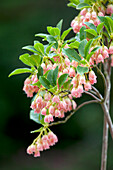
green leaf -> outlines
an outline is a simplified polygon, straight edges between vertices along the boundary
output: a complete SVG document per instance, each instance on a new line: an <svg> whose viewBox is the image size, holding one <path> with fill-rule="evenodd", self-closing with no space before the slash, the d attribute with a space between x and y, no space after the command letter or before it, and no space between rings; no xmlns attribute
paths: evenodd
<svg viewBox="0 0 113 170"><path fill-rule="evenodd" d="M99 47L95 47L86 58L87 61L89 61L91 57L97 50L101 48L100 45Z"/></svg>
<svg viewBox="0 0 113 170"><path fill-rule="evenodd" d="M15 75L25 73L32 73L32 70L27 68L18 68L20 69L15 69L14 71L10 73L8 77L12 77L10 76Z"/></svg>
<svg viewBox="0 0 113 170"><path fill-rule="evenodd" d="M78 49L80 43L77 41L74 42L69 44L68 46L71 48L72 48Z"/></svg>
<svg viewBox="0 0 113 170"><path fill-rule="evenodd" d="M100 34L100 32L103 28L104 24L104 22L100 23L97 27L97 33Z"/></svg>
<svg viewBox="0 0 113 170"><path fill-rule="evenodd" d="M110 26L106 17L102 16L98 16L98 19L102 22L104 22L104 25L106 29L108 32L109 34L110 32Z"/></svg>
<svg viewBox="0 0 113 170"><path fill-rule="evenodd" d="M86 29L85 31L95 36L97 36L97 32L93 29Z"/></svg>
<svg viewBox="0 0 113 170"><path fill-rule="evenodd" d="M45 124L44 120L44 116L41 114L34 113L34 110L31 110L30 113L30 119L34 121L39 124Z"/></svg>
<svg viewBox="0 0 113 170"><path fill-rule="evenodd" d="M88 22L84 22L85 26L86 25L91 29L93 29L97 32L96 26L93 24Z"/></svg>
<svg viewBox="0 0 113 170"><path fill-rule="evenodd" d="M68 28L70 29L65 30L62 35L61 38L61 40L64 40L65 38L69 33L72 29L73 28Z"/></svg>
<svg viewBox="0 0 113 170"><path fill-rule="evenodd" d="M79 42L81 42L80 39L80 32L78 32L75 37L75 40Z"/></svg>
<svg viewBox="0 0 113 170"><path fill-rule="evenodd" d="M70 60L74 60L78 62L82 59L81 58L78 54L74 49L66 48L67 49L62 49L62 52L66 55L67 55Z"/></svg>
<svg viewBox="0 0 113 170"><path fill-rule="evenodd" d="M47 90L53 93L55 93L57 90L57 85Z"/></svg>
<svg viewBox="0 0 113 170"><path fill-rule="evenodd" d="M54 86L53 79L53 70L50 70L47 76L47 78L52 86Z"/></svg>
<svg viewBox="0 0 113 170"><path fill-rule="evenodd" d="M37 86L39 89L41 85L40 81L38 81L35 83L30 85Z"/></svg>
<svg viewBox="0 0 113 170"><path fill-rule="evenodd" d="M66 89L68 89L70 84L72 80L71 78L70 80L69 80L63 84L63 88Z"/></svg>
<svg viewBox="0 0 113 170"><path fill-rule="evenodd" d="M34 65L38 67L41 63L42 57L39 55L32 55L30 56L34 63Z"/></svg>
<svg viewBox="0 0 113 170"><path fill-rule="evenodd" d="M81 56L84 57L85 55L85 47L87 43L87 40L85 39L84 40L83 39L79 45L79 46L78 50Z"/></svg>
<svg viewBox="0 0 113 170"><path fill-rule="evenodd" d="M56 82L58 74L58 66L54 69L53 74L53 82L56 86Z"/></svg>
<svg viewBox="0 0 113 170"><path fill-rule="evenodd" d="M47 29L50 34L50 35L55 36L60 36L60 32L59 28L57 28L49 26L48 28L47 26Z"/></svg>
<svg viewBox="0 0 113 170"><path fill-rule="evenodd" d="M36 43L34 46L35 49L39 52L40 52L40 54L44 55L44 45L41 43Z"/></svg>
<svg viewBox="0 0 113 170"><path fill-rule="evenodd" d="M39 78L40 83L47 89L51 88L50 87L50 83L45 77L41 76Z"/></svg>
<svg viewBox="0 0 113 170"><path fill-rule="evenodd" d="M112 18L111 18L108 16L106 16L106 18L109 24L110 30L112 33L113 31L113 22Z"/></svg>
<svg viewBox="0 0 113 170"><path fill-rule="evenodd" d="M62 25L63 23L63 19L61 19L56 26L60 31L61 34Z"/></svg>
<svg viewBox="0 0 113 170"><path fill-rule="evenodd" d="M85 47L85 51L84 49L85 53L85 59L88 54L90 48L92 44L93 40L89 40Z"/></svg>
<svg viewBox="0 0 113 170"><path fill-rule="evenodd" d="M30 133L34 133L41 132L43 129L43 127L42 127L38 129L30 132Z"/></svg>
<svg viewBox="0 0 113 170"><path fill-rule="evenodd" d="M89 33L90 32L86 32L86 37L89 39L94 39L96 37L94 35Z"/></svg>
<svg viewBox="0 0 113 170"><path fill-rule="evenodd" d="M86 39L86 31L85 33L86 27L84 26L80 28L80 40L83 41L81 40Z"/></svg>
<svg viewBox="0 0 113 170"><path fill-rule="evenodd" d="M66 80L68 76L68 74L64 74L60 76L58 80L59 87L61 87L64 83Z"/></svg>
<svg viewBox="0 0 113 170"><path fill-rule="evenodd" d="M68 3L67 6L70 7L76 8L77 4L76 6L74 3Z"/></svg>
<svg viewBox="0 0 113 170"><path fill-rule="evenodd" d="M37 51L34 47L29 45L30 46L26 46L21 49L23 49L28 50L34 53L37 53Z"/></svg>
<svg viewBox="0 0 113 170"><path fill-rule="evenodd" d="M50 35L49 34L39 33L37 34L34 35L36 36L44 38L46 38Z"/></svg>
<svg viewBox="0 0 113 170"><path fill-rule="evenodd" d="M23 62L23 63L29 66L33 67L35 64L34 62L28 53L26 53L22 55L18 58Z"/></svg>
<svg viewBox="0 0 113 170"><path fill-rule="evenodd" d="M40 76L43 76L43 69L40 65L38 68L38 72L37 74L38 80Z"/></svg>
<svg viewBox="0 0 113 170"><path fill-rule="evenodd" d="M85 3L79 3L76 8L78 9L85 8L89 8L91 6L89 4Z"/></svg>
<svg viewBox="0 0 113 170"><path fill-rule="evenodd" d="M77 73L81 75L85 74L83 73L88 73L89 69L88 67L77 66Z"/></svg>
<svg viewBox="0 0 113 170"><path fill-rule="evenodd" d="M54 43L50 44L46 49L46 53L48 54L50 52L51 48L54 44Z"/></svg>

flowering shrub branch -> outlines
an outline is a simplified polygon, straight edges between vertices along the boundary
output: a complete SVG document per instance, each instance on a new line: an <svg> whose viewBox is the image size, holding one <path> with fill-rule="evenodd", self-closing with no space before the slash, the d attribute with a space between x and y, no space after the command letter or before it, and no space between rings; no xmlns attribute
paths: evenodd
<svg viewBox="0 0 113 170"><path fill-rule="evenodd" d="M63 19L54 27L50 26L47 27L47 34L41 33L36 34L36 37L42 37L42 42L34 41L34 45L29 45L22 48L33 53L32 54L26 53L20 56L19 59L30 68L20 68L13 71L9 76L24 73L30 73L30 76L24 81L24 85L23 89L27 95L27 97L33 97L31 104L30 119L43 126L39 129L31 132L33 133L39 132L39 135L28 148L27 151L28 154L32 154L36 157L40 156L40 151L48 149L58 141L56 135L48 128L51 126L67 122L68 119L78 110L85 105L92 103L100 103L103 109L105 118L105 125L107 128L104 128L103 141L103 145L104 151L103 149L101 170L106 170L106 163L107 145L106 146L108 136L107 136L108 126L113 139L113 126L111 118L109 112L110 91L111 83L110 85L111 67L113 64L113 0L92 0L94 1L86 0L70 0L69 7L73 7L81 11L80 12L79 15L74 18L71 23L71 28L67 29L62 34L62 27ZM97 76L95 73L94 68L96 68L101 77L103 81L104 87L104 98L100 93L94 86L95 83L97 83ZM85 93L93 98L94 100L87 101L77 106L76 102L76 98L81 98L83 93ZM70 33L72 29L76 35L70 39L65 40L66 36ZM60 119L65 118L64 120L57 121L56 117ZM46 41L46 45L43 45L43 41ZM66 115L68 111L69 115Z"/></svg>

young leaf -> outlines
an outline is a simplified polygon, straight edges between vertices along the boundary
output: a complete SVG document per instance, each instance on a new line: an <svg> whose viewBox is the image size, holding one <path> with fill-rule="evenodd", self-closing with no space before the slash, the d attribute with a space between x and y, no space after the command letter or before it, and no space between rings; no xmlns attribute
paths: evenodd
<svg viewBox="0 0 113 170"><path fill-rule="evenodd" d="M39 55L32 55L30 56L34 63L34 65L38 67L41 63L42 57Z"/></svg>
<svg viewBox="0 0 113 170"><path fill-rule="evenodd" d="M40 83L47 89L51 88L50 87L50 83L45 77L41 76L39 78Z"/></svg>
<svg viewBox="0 0 113 170"><path fill-rule="evenodd" d="M85 8L89 8L91 6L89 4L85 3L79 3L76 8L78 9Z"/></svg>
<svg viewBox="0 0 113 170"><path fill-rule="evenodd" d="M64 40L66 36L67 36L72 29L73 28L68 28L70 29L65 30L61 36L61 40Z"/></svg>
<svg viewBox="0 0 113 170"><path fill-rule="evenodd" d="M63 19L61 19L56 26L60 31L61 34L62 25L63 21Z"/></svg>
<svg viewBox="0 0 113 170"><path fill-rule="evenodd" d="M49 53L51 48L54 44L54 43L50 44L46 49L46 53L48 54Z"/></svg>
<svg viewBox="0 0 113 170"><path fill-rule="evenodd" d="M87 40L85 39L84 40L83 39L79 45L79 46L78 50L81 56L84 57L85 55L85 47L87 43Z"/></svg>
<svg viewBox="0 0 113 170"><path fill-rule="evenodd" d="M85 51L84 49L85 53L85 59L88 54L90 48L93 41L94 40L89 40L85 47Z"/></svg>
<svg viewBox="0 0 113 170"><path fill-rule="evenodd" d="M58 80L59 87L61 87L64 83L66 80L68 76L68 74L64 74L60 76Z"/></svg>
<svg viewBox="0 0 113 170"><path fill-rule="evenodd" d="M107 18L103 16L98 16L98 19L102 22L104 22L104 25L106 29L108 32L109 34L110 32L110 28Z"/></svg>
<svg viewBox="0 0 113 170"><path fill-rule="evenodd" d="M53 70L50 70L47 76L47 78L52 86L54 86L53 79Z"/></svg>
<svg viewBox="0 0 113 170"><path fill-rule="evenodd" d="M54 69L53 74L53 82L56 86L56 82L58 74L58 66Z"/></svg>
<svg viewBox="0 0 113 170"><path fill-rule="evenodd" d="M80 40L83 41L81 40L86 39L86 31L85 33L86 27L84 26L80 28Z"/></svg>
<svg viewBox="0 0 113 170"><path fill-rule="evenodd" d="M26 53L22 55L18 58L23 62L23 63L29 66L33 67L35 64L33 60L28 53Z"/></svg>
<svg viewBox="0 0 113 170"><path fill-rule="evenodd" d="M30 113L30 119L34 121L39 124L45 124L44 120L44 116L41 114L34 113L34 110L31 110Z"/></svg>
<svg viewBox="0 0 113 170"><path fill-rule="evenodd" d="M30 132L30 133L34 133L41 132L43 129L43 127L42 127L38 129Z"/></svg>
<svg viewBox="0 0 113 170"><path fill-rule="evenodd" d="M78 62L82 59L81 58L78 54L74 49L66 48L67 49L62 49L62 52L66 55L67 55L70 60L74 60Z"/></svg>
<svg viewBox="0 0 113 170"><path fill-rule="evenodd" d="M77 41L74 42L69 44L68 46L71 48L72 48L78 49L80 43Z"/></svg>
<svg viewBox="0 0 113 170"><path fill-rule="evenodd" d="M86 25L91 29L93 29L97 32L96 26L93 24L88 22L84 22L85 26Z"/></svg>
<svg viewBox="0 0 113 170"><path fill-rule="evenodd" d="M102 29L104 25L104 22L100 23L97 27L97 33L100 34L100 32Z"/></svg>
<svg viewBox="0 0 113 170"><path fill-rule="evenodd" d="M44 38L46 38L50 35L49 34L39 33L37 34L34 35L36 36Z"/></svg>
<svg viewBox="0 0 113 170"><path fill-rule="evenodd" d="M89 61L91 57L97 50L101 48L102 47L95 47L86 58L87 61Z"/></svg>
<svg viewBox="0 0 113 170"><path fill-rule="evenodd" d="M66 89L68 89L70 84L72 80L71 78L70 80L69 80L63 84L63 88Z"/></svg>
<svg viewBox="0 0 113 170"><path fill-rule="evenodd" d="M93 29L86 29L85 31L95 36L97 36L97 32Z"/></svg>
<svg viewBox="0 0 113 170"><path fill-rule="evenodd" d="M44 55L44 45L41 43L36 43L34 46L35 49L39 52L40 52L40 54Z"/></svg>
<svg viewBox="0 0 113 170"><path fill-rule="evenodd" d="M37 74L38 80L40 76L43 76L43 69L40 65L38 68L38 72Z"/></svg>
<svg viewBox="0 0 113 170"><path fill-rule="evenodd" d="M32 70L27 68L18 68L20 69L15 69L14 71L10 73L8 77L12 77L10 76L15 75L25 73L32 73Z"/></svg>
<svg viewBox="0 0 113 170"><path fill-rule="evenodd" d="M81 75L85 74L83 73L88 73L89 69L88 67L77 66L77 73Z"/></svg>
<svg viewBox="0 0 113 170"><path fill-rule="evenodd" d="M70 7L76 8L77 4L76 6L74 3L68 3L67 6Z"/></svg>
<svg viewBox="0 0 113 170"><path fill-rule="evenodd" d="M108 16L106 16L106 18L109 24L110 30L112 33L113 31L113 22L112 18L111 18Z"/></svg>
<svg viewBox="0 0 113 170"><path fill-rule="evenodd" d="M32 46L28 45L30 46L26 46L21 49L23 49L28 50L34 53L38 53L36 49Z"/></svg>

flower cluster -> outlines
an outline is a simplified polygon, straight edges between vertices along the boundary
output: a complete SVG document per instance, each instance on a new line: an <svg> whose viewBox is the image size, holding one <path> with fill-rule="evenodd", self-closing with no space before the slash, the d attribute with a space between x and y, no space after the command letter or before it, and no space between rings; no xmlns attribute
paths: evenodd
<svg viewBox="0 0 113 170"><path fill-rule="evenodd" d="M33 94L34 92L37 93L39 88L36 86L31 85L35 83L38 81L37 76L38 75L34 75L30 78L28 78L24 81L24 85L23 89L27 95L27 97L33 97Z"/></svg>
<svg viewBox="0 0 113 170"><path fill-rule="evenodd" d="M34 157L39 157L40 155L40 151L46 150L50 148L50 146L56 145L54 144L58 142L58 139L56 135L51 131L50 132L45 135L44 134L41 138L39 134L38 138L36 138L34 142L32 142L34 143L30 145L27 149L27 153L29 154L33 154L34 152Z"/></svg>
<svg viewBox="0 0 113 170"><path fill-rule="evenodd" d="M108 58L109 56L109 51L107 47L105 46L103 47L102 47L99 49L91 56L90 61L90 65L94 65L96 63L97 64L101 62L104 63L104 59ZM90 48L89 52L90 52L95 48L93 47L91 48Z"/></svg>
<svg viewBox="0 0 113 170"><path fill-rule="evenodd" d="M94 71L91 70L89 73L89 79L86 79L84 75L80 76L82 75L78 75L75 79L75 76L72 80L73 87L71 91L72 96L78 98L79 96L80 98L83 92L84 92L83 87L84 86L85 91L87 91L91 89L92 87L90 86L97 82L96 77L97 77L94 72Z"/></svg>
<svg viewBox="0 0 113 170"><path fill-rule="evenodd" d="M85 22L93 23L96 27L99 23L100 25L100 22L98 18L96 17L99 16L104 16L103 10L102 12L98 12L98 13L89 8L87 9L88 8L83 8L85 9L81 10L80 14L76 17L75 18L73 21L72 19L71 26L72 27L74 32L76 33L79 32L79 31L82 26L86 26L86 28L88 28L85 24Z"/></svg>
<svg viewBox="0 0 113 170"><path fill-rule="evenodd" d="M34 101L32 102L31 107L33 110L34 108L34 113L38 113L38 114L40 113L45 116L44 118L44 122L47 123L53 122L54 121L53 116L55 117L62 118L64 117L64 113L68 111L72 111L71 110L76 108L76 104L75 101L72 100L68 97L61 98L63 97L59 95L52 96L49 92L45 92L43 99L41 96L36 97Z"/></svg>
<svg viewBox="0 0 113 170"><path fill-rule="evenodd" d="M106 12L107 14L112 15L113 13L113 5L111 4L110 3L107 7Z"/></svg>

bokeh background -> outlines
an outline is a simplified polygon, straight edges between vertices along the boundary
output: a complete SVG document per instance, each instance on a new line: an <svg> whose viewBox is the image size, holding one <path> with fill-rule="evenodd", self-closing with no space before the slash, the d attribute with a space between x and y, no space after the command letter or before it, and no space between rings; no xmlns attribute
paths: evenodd
<svg viewBox="0 0 113 170"><path fill-rule="evenodd" d="M59 169L64 170L96 170L100 169L102 136L103 114L101 107L97 104L93 104L86 106L81 109L65 124L59 125L51 128L58 137L59 141L56 145L49 150L43 152L40 158L35 158L26 154L26 150L27 146L31 144L33 139L38 136L35 134L30 134L30 131L40 128L36 123L29 119L30 101L26 96L22 90L23 82L27 75L19 75L14 77L8 78L9 73L13 70L20 67L24 66L18 59L19 55L23 54L25 51L21 48L26 45L32 45L33 41L37 39L34 35L42 32L46 33L46 26L55 26L60 19L64 19L63 30L67 29L70 25L71 20L77 15L77 10L67 7L68 0L0 0L0 170L55 170ZM109 134L108 164L108 170L113 170L113 142ZM103 85L102 81L100 77L98 77L98 87L102 93L103 90ZM113 89L111 89L111 113L113 118ZM84 95L81 99L77 100L77 104L78 104L85 100L91 99ZM72 32L69 37L73 36ZM113 83L113 77L112 79L112 85Z"/></svg>

